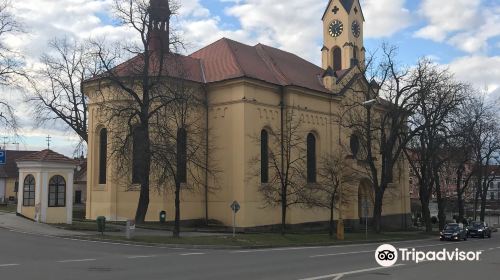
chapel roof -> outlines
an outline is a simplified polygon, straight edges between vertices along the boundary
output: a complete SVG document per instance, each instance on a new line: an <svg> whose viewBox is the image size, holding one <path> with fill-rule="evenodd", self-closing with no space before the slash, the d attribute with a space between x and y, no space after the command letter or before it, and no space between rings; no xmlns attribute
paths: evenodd
<svg viewBox="0 0 500 280"><path fill-rule="evenodd" d="M79 162L75 160L53 151L49 149L45 150L28 154L21 157L16 160L16 162L24 162L28 161L45 162L63 163L74 164L78 164Z"/></svg>

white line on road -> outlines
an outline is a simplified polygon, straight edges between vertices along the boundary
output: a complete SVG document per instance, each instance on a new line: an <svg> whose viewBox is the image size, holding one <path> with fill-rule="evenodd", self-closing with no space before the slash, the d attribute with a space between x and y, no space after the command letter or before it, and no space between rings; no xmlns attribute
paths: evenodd
<svg viewBox="0 0 500 280"><path fill-rule="evenodd" d="M389 267L380 267L364 269L346 272L339 273L327 275L320 276L309 278L304 278L299 280L314 280L327 279L329 278L340 279L336 277L342 277L346 275L356 274L361 273L379 270L404 266L404 264L399 264Z"/></svg>
<svg viewBox="0 0 500 280"><path fill-rule="evenodd" d="M21 264L0 264L0 267L7 267L18 266Z"/></svg>
<svg viewBox="0 0 500 280"><path fill-rule="evenodd" d="M206 253L200 253L202 252L198 253L189 253L179 254L182 256L198 255L203 255Z"/></svg>
<svg viewBox="0 0 500 280"><path fill-rule="evenodd" d="M344 275L345 274L341 274L337 276L333 279L331 280L337 280L341 279Z"/></svg>
<svg viewBox="0 0 500 280"><path fill-rule="evenodd" d="M357 254L366 253L370 253L375 252L374 250L371 250L367 251L360 251L354 252L336 253L329 254L315 255L309 257L311 258L325 257L329 256L346 255Z"/></svg>
<svg viewBox="0 0 500 280"><path fill-rule="evenodd" d="M282 251L305 250L310 249L314 249L337 248L359 247L364 246L371 246L369 245L375 246L379 243L375 243L374 242L370 243L352 244L347 245L343 245L321 246L298 247L282 248L259 249L248 250L245 250L231 251L231 253L250 253L263 252ZM390 242L390 244L396 244L416 242L429 241L436 240L433 238L429 238L425 239L421 239L401 241ZM380 242L380 243L384 243L385 242ZM385 241L388 242L390 241Z"/></svg>
<svg viewBox="0 0 500 280"><path fill-rule="evenodd" d="M155 255L144 255L142 256L130 256L126 258L131 259L147 258L153 258L157 256Z"/></svg>
<svg viewBox="0 0 500 280"><path fill-rule="evenodd" d="M59 263L64 263L79 262L85 262L96 261L96 259L77 259L75 260L66 260L56 261Z"/></svg>
<svg viewBox="0 0 500 280"><path fill-rule="evenodd" d="M373 253L376 251L374 250L369 250L365 251L350 252L338 253L325 254L317 255L313 255L309 257L311 258L327 257L334 256L347 255L358 254L369 253ZM429 247L448 246L453 244L451 243L447 244L438 244L426 245L411 247L412 248L424 248ZM406 248L401 248L404 249L409 249L410 247Z"/></svg>

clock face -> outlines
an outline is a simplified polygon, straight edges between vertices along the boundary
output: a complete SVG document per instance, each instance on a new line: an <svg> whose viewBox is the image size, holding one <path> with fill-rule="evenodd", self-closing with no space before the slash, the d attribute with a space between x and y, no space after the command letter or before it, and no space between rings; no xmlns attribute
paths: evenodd
<svg viewBox="0 0 500 280"><path fill-rule="evenodd" d="M357 22L359 21L354 21L352 24L352 31L353 35L357 38L360 36L361 32L361 28L359 23Z"/></svg>
<svg viewBox="0 0 500 280"><path fill-rule="evenodd" d="M329 29L329 34L333 37L339 37L342 33L344 28L343 23L339 20L335 20L330 24Z"/></svg>

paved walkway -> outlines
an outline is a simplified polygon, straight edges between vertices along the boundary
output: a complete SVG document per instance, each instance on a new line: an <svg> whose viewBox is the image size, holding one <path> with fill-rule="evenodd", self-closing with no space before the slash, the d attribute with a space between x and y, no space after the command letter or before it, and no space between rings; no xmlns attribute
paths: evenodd
<svg viewBox="0 0 500 280"><path fill-rule="evenodd" d="M35 234L57 236L77 236L88 235L89 233L80 232L61 229L53 227L49 225L38 223L32 221L15 215L16 214L10 213L0 212L0 227L12 230L17 231Z"/></svg>

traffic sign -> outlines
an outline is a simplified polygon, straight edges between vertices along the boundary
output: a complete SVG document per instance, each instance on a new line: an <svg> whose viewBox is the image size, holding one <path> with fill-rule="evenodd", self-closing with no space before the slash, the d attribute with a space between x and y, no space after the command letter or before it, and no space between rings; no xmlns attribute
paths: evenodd
<svg viewBox="0 0 500 280"><path fill-rule="evenodd" d="M232 206L230 206L234 213L237 213L240 209L241 208L238 202L236 201L232 201L234 202L230 205Z"/></svg>
<svg viewBox="0 0 500 280"><path fill-rule="evenodd" d="M5 165L6 163L6 151L4 150L0 150L0 165Z"/></svg>

